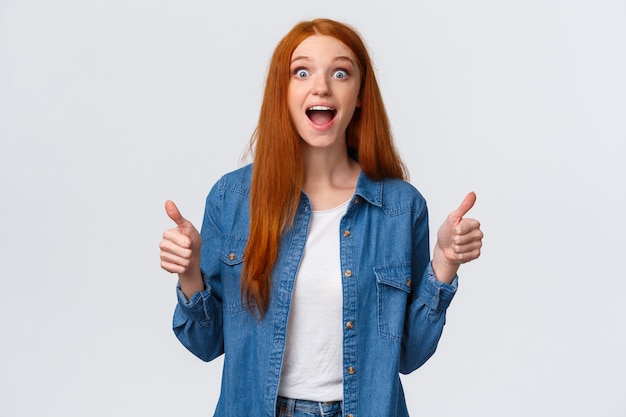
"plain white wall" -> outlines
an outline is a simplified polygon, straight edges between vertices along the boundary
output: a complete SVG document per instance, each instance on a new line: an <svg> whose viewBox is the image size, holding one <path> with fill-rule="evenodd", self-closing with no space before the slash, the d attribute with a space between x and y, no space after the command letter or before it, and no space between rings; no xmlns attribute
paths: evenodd
<svg viewBox="0 0 626 417"><path fill-rule="evenodd" d="M211 415L219 392L221 361L205 364L186 352L171 332L175 278L159 269L157 247L163 229L171 227L162 207L165 199L174 199L185 215L199 226L206 192L221 174L237 167L255 125L268 61L276 42L298 21L323 16L351 23L362 33L371 50L396 137L414 183L429 200L432 232L468 191L475 190L479 199L471 215L481 220L486 235L482 259L462 268L460 290L450 312L438 353L423 368L403 378L412 416L626 416L626 316L624 272L626 184L626 4L618 0L488 1L332 1L302 2L106 0L0 0L0 331L0 416L47 416Z"/></svg>

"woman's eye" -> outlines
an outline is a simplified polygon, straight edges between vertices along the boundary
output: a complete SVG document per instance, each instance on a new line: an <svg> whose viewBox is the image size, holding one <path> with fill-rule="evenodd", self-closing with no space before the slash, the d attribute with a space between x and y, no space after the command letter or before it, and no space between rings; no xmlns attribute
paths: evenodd
<svg viewBox="0 0 626 417"><path fill-rule="evenodd" d="M347 78L349 75L347 71L345 70L338 70L334 72L333 76L338 79L340 79Z"/></svg>
<svg viewBox="0 0 626 417"><path fill-rule="evenodd" d="M306 78L309 74L309 72L307 70L303 69L296 69L294 73L295 73L296 77L301 78Z"/></svg>

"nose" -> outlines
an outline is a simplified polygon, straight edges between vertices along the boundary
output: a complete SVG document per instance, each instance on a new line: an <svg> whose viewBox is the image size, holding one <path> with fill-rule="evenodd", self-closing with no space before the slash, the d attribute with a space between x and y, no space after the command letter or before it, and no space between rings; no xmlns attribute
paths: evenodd
<svg viewBox="0 0 626 417"><path fill-rule="evenodd" d="M319 76L314 79L312 88L312 92L314 95L325 96L330 95L330 89L329 82L325 76Z"/></svg>

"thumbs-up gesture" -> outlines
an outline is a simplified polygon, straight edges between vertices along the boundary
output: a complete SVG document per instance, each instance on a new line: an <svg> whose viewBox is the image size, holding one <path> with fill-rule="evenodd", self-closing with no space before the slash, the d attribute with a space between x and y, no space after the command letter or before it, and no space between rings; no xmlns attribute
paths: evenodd
<svg viewBox="0 0 626 417"><path fill-rule="evenodd" d="M457 209L450 213L439 229L437 235L437 242L434 249L433 258L433 269L438 280L448 283L452 281L460 265L478 258L481 250L483 234L480 228L480 223L474 219L464 217L473 206L476 200L476 194L472 191L465 198L461 204Z"/></svg>
<svg viewBox="0 0 626 417"><path fill-rule="evenodd" d="M165 231L159 246L160 250L161 267L165 270L169 272L178 274L182 290L188 298L196 292L204 289L200 268L200 251L202 240L198 231L193 224L183 217L177 207L172 201L168 200L165 204L165 209L168 216L176 223L176 227Z"/></svg>

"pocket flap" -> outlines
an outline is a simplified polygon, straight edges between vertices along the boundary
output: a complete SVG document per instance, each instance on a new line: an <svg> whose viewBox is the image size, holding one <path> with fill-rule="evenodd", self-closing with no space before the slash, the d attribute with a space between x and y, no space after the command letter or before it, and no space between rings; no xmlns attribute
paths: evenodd
<svg viewBox="0 0 626 417"><path fill-rule="evenodd" d="M225 264L230 265L235 265L243 262L243 258L244 252L246 245L246 240L243 238L237 236L224 234L222 240L222 244L219 253L220 258Z"/></svg>
<svg viewBox="0 0 626 417"><path fill-rule="evenodd" d="M411 290L411 262L395 264L374 267L374 272L378 283L387 285L392 287L409 293Z"/></svg>

